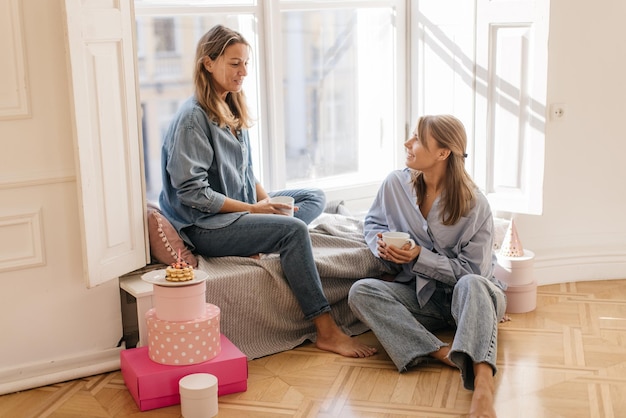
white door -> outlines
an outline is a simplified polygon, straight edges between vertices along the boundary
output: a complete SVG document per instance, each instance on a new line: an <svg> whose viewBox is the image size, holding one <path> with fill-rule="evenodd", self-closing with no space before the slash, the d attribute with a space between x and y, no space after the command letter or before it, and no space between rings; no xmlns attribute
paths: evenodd
<svg viewBox="0 0 626 418"><path fill-rule="evenodd" d="M67 27L68 54L71 72L70 83L72 91L78 178L85 273L88 286L92 287L146 265L148 259L146 236L140 132L135 67L133 1L112 2L105 0L65 0Z"/></svg>

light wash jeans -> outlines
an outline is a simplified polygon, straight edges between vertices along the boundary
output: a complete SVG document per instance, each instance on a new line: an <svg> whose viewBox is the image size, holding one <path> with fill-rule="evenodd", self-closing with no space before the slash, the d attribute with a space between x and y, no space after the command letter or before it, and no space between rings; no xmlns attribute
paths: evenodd
<svg viewBox="0 0 626 418"><path fill-rule="evenodd" d="M352 285L348 298L349 304L356 316L372 330L400 372L402 372L426 359L429 354L447 345L432 333L450 327L456 327L449 358L460 369L464 387L470 390L474 389L473 363L486 362L493 368L494 376L496 372L497 338L497 325L505 313L506 299L504 292L492 282L478 275L469 274L460 278L454 287L438 282L435 292L423 308L419 306L415 289L415 281L404 283L387 282L377 279L362 279Z"/></svg>
<svg viewBox="0 0 626 418"><path fill-rule="evenodd" d="M298 211L294 213L294 217L272 214L246 214L233 223L223 228L209 230L193 226L184 229L186 233L195 246L197 253L210 257L237 256L247 256L263 253L278 253L284 274L307 320L313 319L323 313L330 311L330 306L323 292L319 275L314 262L310 237L307 225L321 214L325 206L325 196L321 190L313 189L300 189L270 193L270 196L286 195L294 197Z"/></svg>

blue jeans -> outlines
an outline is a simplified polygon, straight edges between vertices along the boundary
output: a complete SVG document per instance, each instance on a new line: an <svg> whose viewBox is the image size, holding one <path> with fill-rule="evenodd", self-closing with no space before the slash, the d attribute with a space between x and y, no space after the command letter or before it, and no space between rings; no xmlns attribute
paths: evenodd
<svg viewBox="0 0 626 418"><path fill-rule="evenodd" d="M489 280L477 275L470 274L460 278L454 287L438 282L435 292L423 308L419 306L415 289L415 282L405 283L388 282L377 279L363 279L353 284L349 293L348 302L353 311L374 333L400 372L402 372L424 360L430 354L447 345L436 337L433 332L452 327L456 329L449 356L451 361L460 369L465 389L474 390L474 380L473 363L487 362L496 374L497 338L497 327L506 310L506 298L504 292Z"/></svg>
<svg viewBox="0 0 626 418"><path fill-rule="evenodd" d="M271 196L286 195L294 197L295 203L299 208L294 217L272 214L246 214L233 223L223 228L209 230L193 226L186 228L185 232L196 247L196 252L204 256L212 257L235 256L249 256L261 253L278 253L285 277L308 321L323 313L330 311L330 306L323 292L319 275L314 261L311 241L307 224L320 215L324 208L325 200L324 193L313 188L305 190L288 190L270 194Z"/></svg>

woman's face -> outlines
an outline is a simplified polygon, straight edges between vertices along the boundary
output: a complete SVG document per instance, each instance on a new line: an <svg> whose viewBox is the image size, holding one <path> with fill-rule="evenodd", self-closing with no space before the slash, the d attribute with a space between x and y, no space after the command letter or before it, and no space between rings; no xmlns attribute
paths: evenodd
<svg viewBox="0 0 626 418"><path fill-rule="evenodd" d="M223 54L214 61L207 57L205 60L205 68L211 73L216 85L216 89L219 95L224 99L229 92L239 92L242 88L243 81L247 73L247 69L249 58L248 45L241 43L236 43L225 48Z"/></svg>
<svg viewBox="0 0 626 418"><path fill-rule="evenodd" d="M412 169L422 171L427 171L441 160L441 148L439 148L436 142L432 137L428 129L427 128L425 138L418 138L417 129L416 129L410 138L404 143L406 154L406 166Z"/></svg>

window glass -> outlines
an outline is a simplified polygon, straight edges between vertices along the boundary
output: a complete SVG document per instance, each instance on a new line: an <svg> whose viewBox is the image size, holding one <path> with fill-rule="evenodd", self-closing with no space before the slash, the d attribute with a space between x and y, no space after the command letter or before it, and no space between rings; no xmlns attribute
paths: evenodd
<svg viewBox="0 0 626 418"><path fill-rule="evenodd" d="M173 18L155 18L153 22L153 31L154 47L156 55L171 54L176 52L176 30L175 23Z"/></svg>
<svg viewBox="0 0 626 418"><path fill-rule="evenodd" d="M393 148L397 111L394 107L397 66L394 60L393 8L351 8L301 11L283 11L282 18L283 91L286 177L291 182L332 179L336 182L363 181L380 178L392 168L394 152Z"/></svg>

